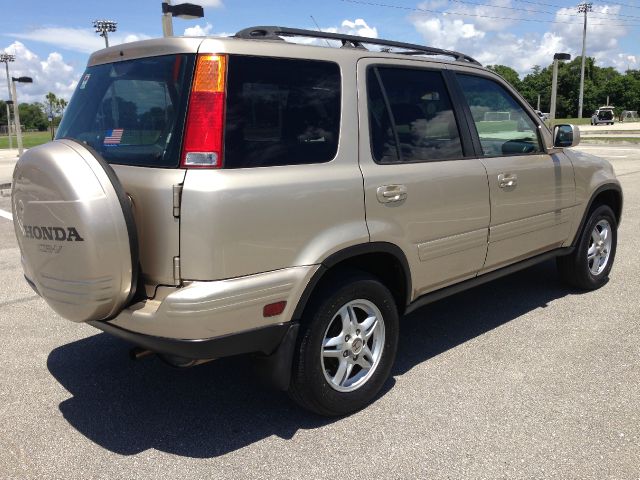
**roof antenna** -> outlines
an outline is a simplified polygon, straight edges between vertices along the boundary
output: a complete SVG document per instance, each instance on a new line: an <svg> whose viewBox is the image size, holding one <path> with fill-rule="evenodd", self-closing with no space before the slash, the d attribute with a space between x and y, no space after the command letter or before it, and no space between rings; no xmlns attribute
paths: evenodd
<svg viewBox="0 0 640 480"><path fill-rule="evenodd" d="M320 32L322 31L318 24L313 16L314 15L310 15L310 17L314 23L318 31ZM327 39L325 39L327 46L331 47L331 46Z"/></svg>

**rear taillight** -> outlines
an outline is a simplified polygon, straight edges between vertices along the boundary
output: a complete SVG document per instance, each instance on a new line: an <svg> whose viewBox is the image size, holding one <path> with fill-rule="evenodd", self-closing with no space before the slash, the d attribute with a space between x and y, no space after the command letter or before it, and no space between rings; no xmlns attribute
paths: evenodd
<svg viewBox="0 0 640 480"><path fill-rule="evenodd" d="M196 68L189 100L181 160L181 166L189 168L220 168L222 163L226 75L227 55L199 54L197 60Z"/></svg>

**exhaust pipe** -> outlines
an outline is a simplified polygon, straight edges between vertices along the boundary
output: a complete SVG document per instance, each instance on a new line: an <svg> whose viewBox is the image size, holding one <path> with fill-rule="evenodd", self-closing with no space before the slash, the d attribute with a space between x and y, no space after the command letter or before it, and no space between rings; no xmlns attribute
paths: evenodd
<svg viewBox="0 0 640 480"><path fill-rule="evenodd" d="M212 361L216 359L192 359L171 355L157 353L141 347L133 347L129 352L129 357L133 360L139 360L155 355L165 363L176 368L187 368L192 367Z"/></svg>
<svg viewBox="0 0 640 480"><path fill-rule="evenodd" d="M129 356L131 360L140 360L146 357L148 357L155 354L150 350L149 350L139 347L133 347L129 352Z"/></svg>
<svg viewBox="0 0 640 480"><path fill-rule="evenodd" d="M162 354L158 354L158 356L162 361L171 366L177 368L188 368L207 363L216 359L192 359L171 355Z"/></svg>

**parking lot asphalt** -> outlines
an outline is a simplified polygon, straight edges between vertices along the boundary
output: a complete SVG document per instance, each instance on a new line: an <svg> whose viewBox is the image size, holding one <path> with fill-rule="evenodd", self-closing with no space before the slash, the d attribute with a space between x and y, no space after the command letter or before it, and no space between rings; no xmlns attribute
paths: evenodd
<svg viewBox="0 0 640 480"><path fill-rule="evenodd" d="M17 154L17 150L0 149L0 185L6 184L11 182L12 178L12 173L18 158Z"/></svg>
<svg viewBox="0 0 640 480"><path fill-rule="evenodd" d="M323 478L624 479L640 479L640 148L590 145L578 148L611 159L624 187L625 204L615 265L609 283L598 291L585 293L566 288L556 278L554 263L546 263L424 307L402 320L398 358L391 379L374 405L347 418L328 420L311 415L293 405L284 394L263 388L256 382L246 358L225 359L187 370L170 369L154 357L134 363L127 356L129 345L85 325L74 324L56 316L23 280L12 222L0 216L0 414L0 479L118 478L313 479ZM0 197L0 210L10 210L8 197Z"/></svg>

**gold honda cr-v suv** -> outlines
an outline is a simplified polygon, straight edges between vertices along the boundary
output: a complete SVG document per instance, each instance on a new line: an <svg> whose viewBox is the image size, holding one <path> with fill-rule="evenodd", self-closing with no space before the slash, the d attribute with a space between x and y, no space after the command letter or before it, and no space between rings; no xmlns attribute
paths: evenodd
<svg viewBox="0 0 640 480"><path fill-rule="evenodd" d="M579 142L579 130L567 124L548 129L521 96L504 80L465 54L398 42L278 27L253 27L227 38L163 38L121 45L94 52L67 109L55 141L29 150L18 161L13 180L12 208L27 281L61 317L86 323L136 344L138 353L155 352L173 365L186 366L229 355L255 354L265 375L305 407L324 415L343 415L363 407L375 397L388 377L396 355L400 317L421 305L555 256L561 276L574 286L595 290L607 281L614 259L622 205L621 187L608 162L568 149ZM327 39L331 46L300 45L282 40L294 36Z"/></svg>

